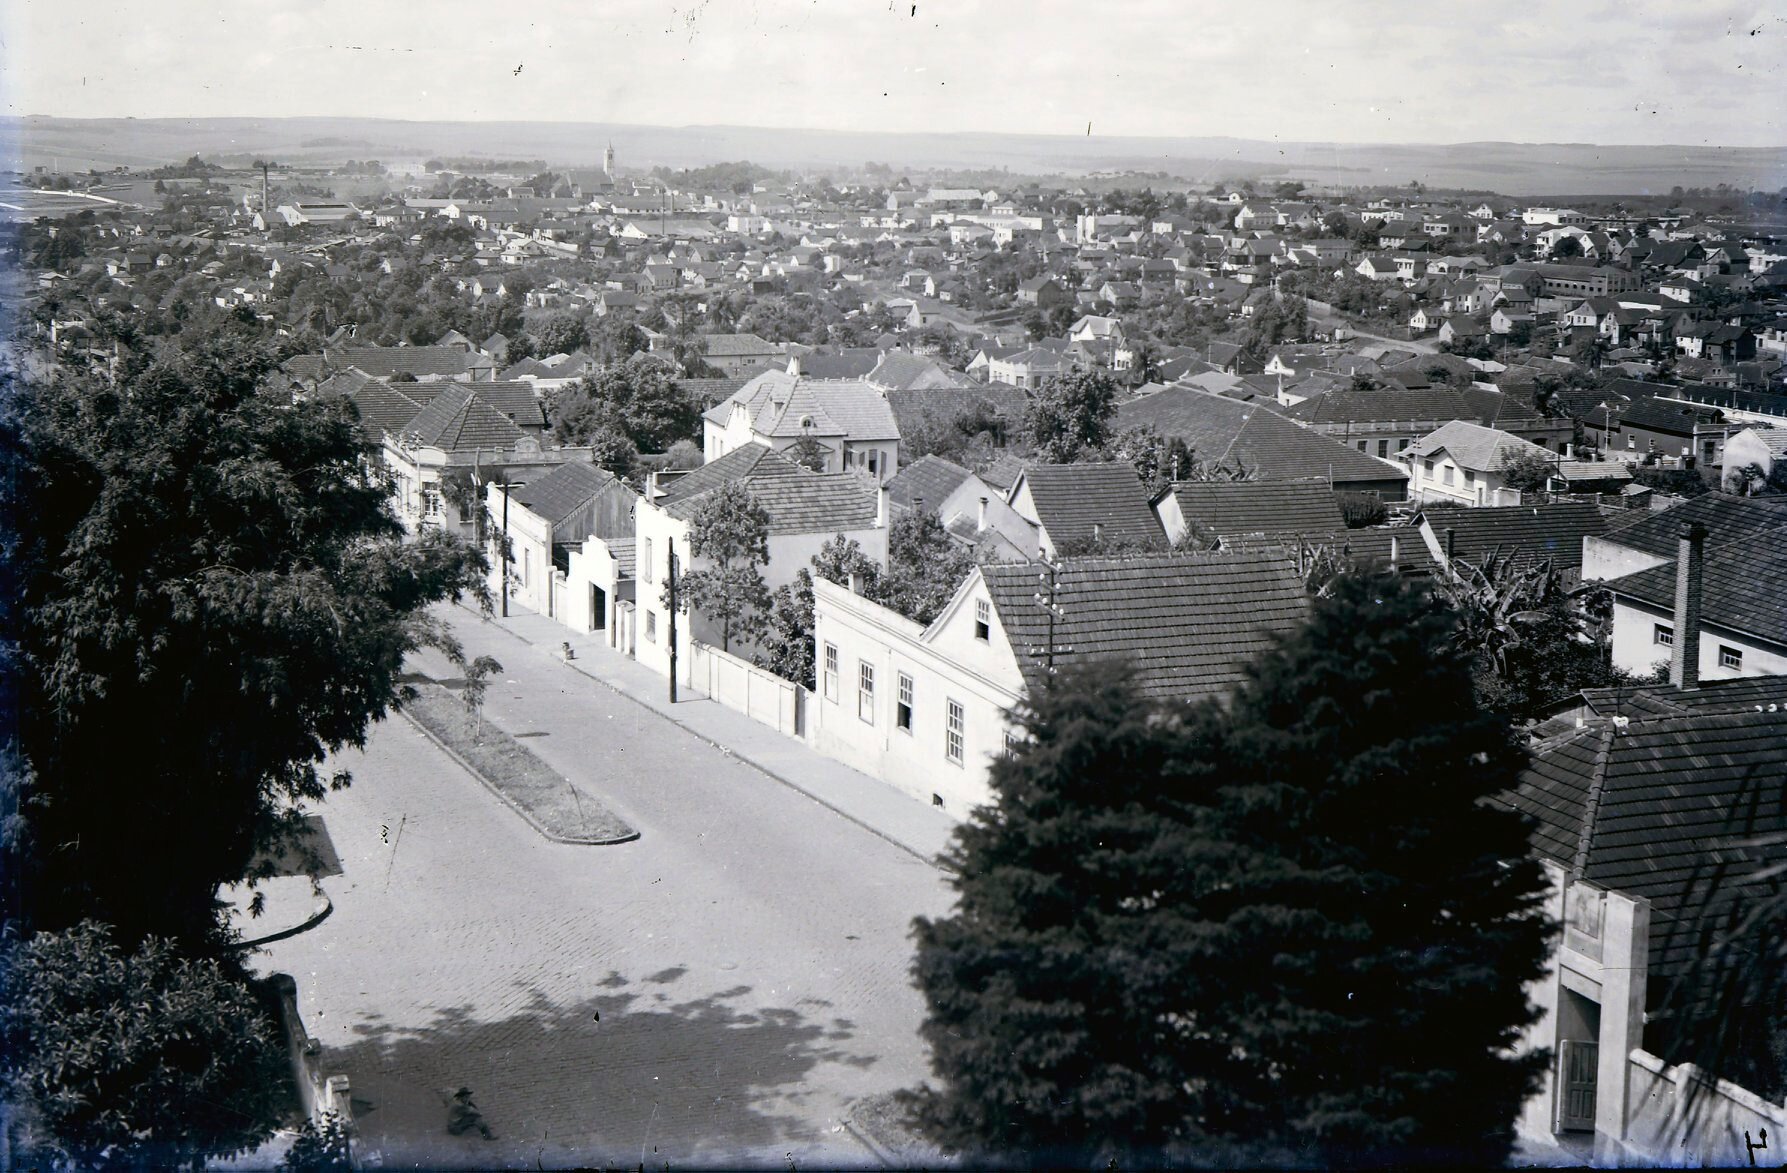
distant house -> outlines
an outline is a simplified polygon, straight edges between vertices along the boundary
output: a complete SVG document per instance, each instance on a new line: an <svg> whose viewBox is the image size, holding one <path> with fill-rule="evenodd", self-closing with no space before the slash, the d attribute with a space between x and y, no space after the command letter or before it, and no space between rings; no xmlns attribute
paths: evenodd
<svg viewBox="0 0 1787 1173"><path fill-rule="evenodd" d="M1009 713L1055 666L1126 659L1144 696L1183 701L1224 694L1240 680L1245 666L1274 635L1292 630L1305 619L1310 604L1293 558L1279 550L1069 558L1052 571L1028 561L981 566L961 585L942 614L926 628L829 581L815 581L815 635L819 675L812 722L815 748L959 818L990 799L986 771L1015 736ZM1037 601L1045 595L1055 614Z"/></svg>
<svg viewBox="0 0 1787 1173"><path fill-rule="evenodd" d="M1423 514L1419 532L1436 561L1449 565L1455 558L1479 566L1488 556L1504 560L1520 570L1542 563L1549 564L1564 589L1572 590L1580 583L1585 539L1606 534L1609 520L1593 503L1564 502L1552 504L1431 511Z"/></svg>
<svg viewBox="0 0 1787 1173"><path fill-rule="evenodd" d="M1345 523L1334 491L1321 481L1247 482L1180 482L1175 482L1155 498L1152 505L1170 542L1178 543L1190 533L1220 540L1254 535L1275 536L1334 531L1344 528Z"/></svg>
<svg viewBox="0 0 1787 1173"><path fill-rule="evenodd" d="M1505 462L1531 452L1550 462L1554 455L1537 445L1506 432L1463 421L1452 421L1415 441L1400 455L1410 472L1409 492L1417 500L1449 500L1473 506L1520 504L1521 491L1505 487Z"/></svg>
<svg viewBox="0 0 1787 1173"><path fill-rule="evenodd" d="M774 369L749 380L726 399L704 413L704 456L711 462L747 444L763 444L778 450L815 446L824 458L824 471L860 470L879 481L891 477L898 464L899 430L897 419L883 394L861 380L810 379Z"/></svg>
<svg viewBox="0 0 1787 1173"><path fill-rule="evenodd" d="M703 360L726 376L735 376L767 366L779 366L786 362L786 345L769 342L753 334L720 333L703 336L701 343Z"/></svg>
<svg viewBox="0 0 1787 1173"><path fill-rule="evenodd" d="M593 534L632 533L631 513L638 496L609 472L587 463L566 463L550 469L530 480L485 481L485 509L501 529L489 534L492 591L508 588L512 600L542 615L568 621L573 610L585 621L575 627L590 631L587 593L571 599L566 580L571 550ZM498 539L506 537L510 551L506 566ZM606 604L596 612L605 621Z"/></svg>

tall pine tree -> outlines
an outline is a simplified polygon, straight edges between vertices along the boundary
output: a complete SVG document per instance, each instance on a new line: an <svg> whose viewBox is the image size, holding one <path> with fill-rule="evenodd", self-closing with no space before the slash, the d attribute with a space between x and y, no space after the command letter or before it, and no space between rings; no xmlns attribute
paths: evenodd
<svg viewBox="0 0 1787 1173"><path fill-rule="evenodd" d="M917 979L931 1006L925 1030L940 1085L915 1095L918 1120L937 1141L978 1157L1051 1163L1333 1164L1502 1162L1512 1145L1512 1122L1545 1057L1507 1052L1532 1014L1523 990L1542 969L1550 929L1538 910L1543 878L1526 856L1523 822L1480 801L1512 784L1521 760L1504 723L1476 709L1468 669L1448 645L1450 618L1425 591L1389 577L1339 580L1303 630L1267 651L1227 706L1151 707L1121 672L1106 667L1063 677L1038 693L1021 716L1029 737L992 771L996 800L961 829L953 851L960 905L950 918L918 921Z"/></svg>

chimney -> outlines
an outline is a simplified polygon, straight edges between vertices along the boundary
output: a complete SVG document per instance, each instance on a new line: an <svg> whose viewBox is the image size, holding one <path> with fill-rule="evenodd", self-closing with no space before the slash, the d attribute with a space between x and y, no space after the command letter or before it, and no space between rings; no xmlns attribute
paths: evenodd
<svg viewBox="0 0 1787 1173"><path fill-rule="evenodd" d="M1399 559L1400 547L1398 535L1392 533L1390 537L1389 560L1389 567L1393 572L1399 568Z"/></svg>
<svg viewBox="0 0 1787 1173"><path fill-rule="evenodd" d="M874 524L875 528L884 528L888 525L889 511L889 494L884 485L876 489L876 511Z"/></svg>
<svg viewBox="0 0 1787 1173"><path fill-rule="evenodd" d="M851 571L848 575L848 588L852 594L861 595L863 592L863 575L858 571Z"/></svg>
<svg viewBox="0 0 1787 1173"><path fill-rule="evenodd" d="M1444 545L1446 559L1449 565L1455 558L1455 530L1451 527L1447 527L1444 531L1445 540Z"/></svg>
<svg viewBox="0 0 1787 1173"><path fill-rule="evenodd" d="M1683 692L1693 690L1698 686L1700 628L1705 530L1702 524L1696 522L1681 529L1679 536L1670 683Z"/></svg>
<svg viewBox="0 0 1787 1173"><path fill-rule="evenodd" d="M987 525L987 516L989 500L987 496L981 496L978 500L977 532L985 531Z"/></svg>

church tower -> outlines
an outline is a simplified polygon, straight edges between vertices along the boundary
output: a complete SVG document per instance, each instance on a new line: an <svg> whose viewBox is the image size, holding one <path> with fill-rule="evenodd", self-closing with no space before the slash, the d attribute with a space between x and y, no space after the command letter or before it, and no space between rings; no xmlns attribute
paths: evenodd
<svg viewBox="0 0 1787 1173"><path fill-rule="evenodd" d="M613 185L615 177L614 168L615 155L611 140L605 149L603 157L603 168L608 184Z"/></svg>

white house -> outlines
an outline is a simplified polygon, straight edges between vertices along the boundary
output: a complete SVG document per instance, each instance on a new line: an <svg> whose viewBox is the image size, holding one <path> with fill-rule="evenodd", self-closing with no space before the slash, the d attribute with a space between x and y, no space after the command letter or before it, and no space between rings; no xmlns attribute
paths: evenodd
<svg viewBox="0 0 1787 1173"><path fill-rule="evenodd" d="M990 799L987 771L1012 743L1011 710L1055 665L1116 659L1132 661L1144 696L1187 700L1224 693L1240 679L1245 665L1273 635L1302 623L1310 603L1292 557L1277 549L1068 559L1053 567L1033 561L983 565L969 574L943 612L927 628L830 582L815 582L816 698L810 722L815 748L959 818Z"/></svg>
<svg viewBox="0 0 1787 1173"><path fill-rule="evenodd" d="M1469 505L1521 505L1520 491L1504 486L1506 461L1531 452L1548 461L1555 458L1551 452L1515 435L1455 419L1404 448L1399 458L1410 469L1410 497L1416 500L1450 500Z"/></svg>
<svg viewBox="0 0 1787 1173"><path fill-rule="evenodd" d="M898 465L899 431L896 418L885 397L862 380L808 378L783 371L768 371L748 381L728 398L704 413L704 456L708 463L749 444L762 444L779 451L816 445L826 472L858 470L880 481L892 476Z"/></svg>

